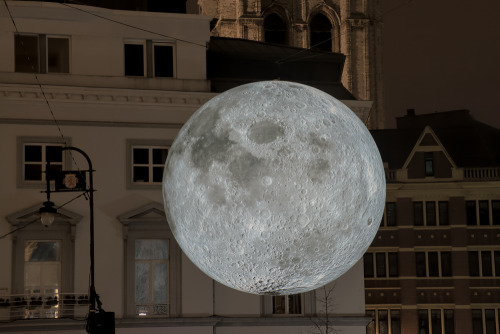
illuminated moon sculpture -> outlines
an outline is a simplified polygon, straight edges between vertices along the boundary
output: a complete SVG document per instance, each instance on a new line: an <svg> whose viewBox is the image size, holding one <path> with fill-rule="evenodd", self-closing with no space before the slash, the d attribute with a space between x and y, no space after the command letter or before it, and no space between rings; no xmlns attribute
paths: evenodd
<svg viewBox="0 0 500 334"><path fill-rule="evenodd" d="M203 272L224 285L246 292L257 294L285 295L305 292L322 286L341 276L362 257L376 234L383 212L385 200L385 176L380 154L369 132L357 116L342 103L324 92L301 84L279 81L267 81L243 85L227 91L211 99L196 112L181 129L170 150L164 171L163 194L167 219L177 241L184 252Z"/></svg>

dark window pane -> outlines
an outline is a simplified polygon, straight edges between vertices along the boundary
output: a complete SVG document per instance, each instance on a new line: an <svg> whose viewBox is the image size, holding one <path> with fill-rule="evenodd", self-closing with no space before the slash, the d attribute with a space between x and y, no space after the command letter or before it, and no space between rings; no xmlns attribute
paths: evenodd
<svg viewBox="0 0 500 334"><path fill-rule="evenodd" d="M480 225L489 225L489 208L488 201L479 201L479 219Z"/></svg>
<svg viewBox="0 0 500 334"><path fill-rule="evenodd" d="M492 276L492 265L491 252L489 251L481 251L481 260L482 272L482 276Z"/></svg>
<svg viewBox="0 0 500 334"><path fill-rule="evenodd" d="M285 314L285 301L286 296L273 296L273 313L276 314Z"/></svg>
<svg viewBox="0 0 500 334"><path fill-rule="evenodd" d="M417 252L416 254L415 252L416 260L416 273L417 277L425 277L426 275L426 268L425 253L423 252Z"/></svg>
<svg viewBox="0 0 500 334"><path fill-rule="evenodd" d="M435 202L426 202L426 224L429 226L435 226L436 224L436 217Z"/></svg>
<svg viewBox="0 0 500 334"><path fill-rule="evenodd" d="M48 52L48 72L63 73L69 73L69 39L65 38L48 38Z"/></svg>
<svg viewBox="0 0 500 334"><path fill-rule="evenodd" d="M149 162L149 150L146 148L134 148L133 151L133 163L136 164L148 164Z"/></svg>
<svg viewBox="0 0 500 334"><path fill-rule="evenodd" d="M153 167L153 182L162 182L163 176L163 172L164 168L162 167Z"/></svg>
<svg viewBox="0 0 500 334"><path fill-rule="evenodd" d="M125 44L124 48L125 58L125 76L144 76L144 58L143 45L137 44Z"/></svg>
<svg viewBox="0 0 500 334"><path fill-rule="evenodd" d="M477 225L476 208L476 201L466 201L466 209L467 225Z"/></svg>
<svg viewBox="0 0 500 334"><path fill-rule="evenodd" d="M499 200L495 200L493 201L492 202L492 221L493 225L500 225L500 202Z"/></svg>
<svg viewBox="0 0 500 334"><path fill-rule="evenodd" d="M323 14L318 14L313 17L310 24L310 48L315 49L327 51L332 51L332 25L328 19Z"/></svg>
<svg viewBox="0 0 500 334"><path fill-rule="evenodd" d="M25 145L24 151L25 151L24 157L24 161L29 162L41 162L42 160L42 147L39 145Z"/></svg>
<svg viewBox="0 0 500 334"><path fill-rule="evenodd" d="M376 273L377 277L386 277L386 262L385 253L376 253Z"/></svg>
<svg viewBox="0 0 500 334"><path fill-rule="evenodd" d="M373 320L367 325L366 330L366 334L376 334L375 325L375 311L373 310L366 310L365 315L366 313L366 316L371 318Z"/></svg>
<svg viewBox="0 0 500 334"><path fill-rule="evenodd" d="M391 310L391 334L401 334L401 323L400 310L393 310L395 309Z"/></svg>
<svg viewBox="0 0 500 334"><path fill-rule="evenodd" d="M153 157L153 164L165 164L165 161L167 157L168 151L168 149L153 149L152 153Z"/></svg>
<svg viewBox="0 0 500 334"><path fill-rule="evenodd" d="M154 48L154 68L155 74L154 72L155 77L174 77L173 56L173 46L155 45Z"/></svg>
<svg viewBox="0 0 500 334"><path fill-rule="evenodd" d="M449 217L448 202L446 201L441 201L438 203L439 209L439 225L443 226L445 225L449 225Z"/></svg>
<svg viewBox="0 0 500 334"><path fill-rule="evenodd" d="M424 153L425 169L425 175L428 176L434 176L433 156L433 152L426 152Z"/></svg>
<svg viewBox="0 0 500 334"><path fill-rule="evenodd" d="M426 310L419 310L418 312L419 326L419 334L429 334L429 328L428 315L428 311Z"/></svg>
<svg viewBox="0 0 500 334"><path fill-rule="evenodd" d="M41 181L42 179L42 169L41 164L28 164L30 165L25 165L24 178L25 180L30 181Z"/></svg>
<svg viewBox="0 0 500 334"><path fill-rule="evenodd" d="M473 330L473 334L483 334L482 314L482 310L478 309L473 309L472 312L472 320Z"/></svg>
<svg viewBox="0 0 500 334"><path fill-rule="evenodd" d="M478 277L479 275L479 255L477 251L469 251L468 253L469 271L469 275L473 277Z"/></svg>
<svg viewBox="0 0 500 334"><path fill-rule="evenodd" d="M136 182L149 182L149 168L147 167L134 167L133 170L134 175L133 176L133 181Z"/></svg>
<svg viewBox="0 0 500 334"><path fill-rule="evenodd" d="M439 272L438 253L436 252L428 252L428 263L429 277L437 277L439 276Z"/></svg>
<svg viewBox="0 0 500 334"><path fill-rule="evenodd" d="M496 277L500 277L500 251L494 251L494 255L495 269L495 275Z"/></svg>
<svg viewBox="0 0 500 334"><path fill-rule="evenodd" d="M423 203L421 202L414 202L413 205L414 213L413 211L414 217L414 225L417 226L423 226Z"/></svg>
<svg viewBox="0 0 500 334"><path fill-rule="evenodd" d="M15 72L22 72L35 73L39 72L38 40L38 36L29 36L15 35Z"/></svg>
<svg viewBox="0 0 500 334"><path fill-rule="evenodd" d="M485 316L485 320L486 334L496 334L495 315L495 310L493 309L486 309L484 310Z"/></svg>
<svg viewBox="0 0 500 334"><path fill-rule="evenodd" d="M378 320L379 330L379 334L389 334L388 325L388 310L379 310L378 313Z"/></svg>
<svg viewBox="0 0 500 334"><path fill-rule="evenodd" d="M451 252L441 252L441 272L443 277L451 277L452 275L451 270Z"/></svg>
<svg viewBox="0 0 500 334"><path fill-rule="evenodd" d="M267 16L264 20L264 38L266 43L287 44L287 34L286 29L287 31L286 25L279 15L273 13Z"/></svg>
<svg viewBox="0 0 500 334"><path fill-rule="evenodd" d="M397 277L398 275L398 253L394 252L390 252L389 254L388 252L389 268L389 276L392 277Z"/></svg>
<svg viewBox="0 0 500 334"><path fill-rule="evenodd" d="M386 204L386 210L387 226L396 226L396 203L392 202L390 202Z"/></svg>
<svg viewBox="0 0 500 334"><path fill-rule="evenodd" d="M365 253L364 256L364 277L374 277L373 260L373 253Z"/></svg>
<svg viewBox="0 0 500 334"><path fill-rule="evenodd" d="M297 295L288 295L288 313L291 314L300 314L301 312L301 295L299 294L295 294Z"/></svg>
<svg viewBox="0 0 500 334"><path fill-rule="evenodd" d="M62 162L62 147L60 146L46 146L46 161L55 162Z"/></svg>
<svg viewBox="0 0 500 334"><path fill-rule="evenodd" d="M27 241L25 245L25 262L48 262L59 261L59 242L55 241L46 242L32 241Z"/></svg>
<svg viewBox="0 0 500 334"><path fill-rule="evenodd" d="M445 334L453 334L455 333L454 328L454 310L450 309L446 309L448 310L444 310L444 316Z"/></svg>
<svg viewBox="0 0 500 334"><path fill-rule="evenodd" d="M442 334L441 321L441 310L437 309L433 309L432 311L431 309L431 320L432 334Z"/></svg>

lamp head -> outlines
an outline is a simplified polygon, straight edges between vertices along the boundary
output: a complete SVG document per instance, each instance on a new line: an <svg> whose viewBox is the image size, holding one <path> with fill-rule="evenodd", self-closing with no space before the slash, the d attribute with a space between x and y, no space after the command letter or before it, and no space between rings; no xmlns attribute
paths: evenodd
<svg viewBox="0 0 500 334"><path fill-rule="evenodd" d="M54 222L56 214L57 214L57 209L54 208L54 203L50 201L47 201L43 203L44 205L39 211L41 219L42 224L46 227L48 227Z"/></svg>

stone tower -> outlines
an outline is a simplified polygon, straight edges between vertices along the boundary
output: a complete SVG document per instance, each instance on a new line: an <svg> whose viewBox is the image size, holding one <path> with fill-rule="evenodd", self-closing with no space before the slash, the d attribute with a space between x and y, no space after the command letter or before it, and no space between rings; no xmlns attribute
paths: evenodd
<svg viewBox="0 0 500 334"><path fill-rule="evenodd" d="M381 23L380 0L198 0L199 13L214 16L212 36L238 38L284 44L302 48L311 48L343 53L346 57L342 82L357 99L373 101L373 105L367 125L372 129L384 128L381 46Z"/></svg>

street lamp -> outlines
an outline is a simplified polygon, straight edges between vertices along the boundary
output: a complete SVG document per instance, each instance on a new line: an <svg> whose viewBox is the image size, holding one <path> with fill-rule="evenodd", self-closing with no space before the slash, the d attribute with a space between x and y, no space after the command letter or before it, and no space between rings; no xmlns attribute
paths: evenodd
<svg viewBox="0 0 500 334"><path fill-rule="evenodd" d="M93 170L91 161L88 155L81 149L74 147L63 147L61 151L75 151L81 154L87 160L88 166L88 171L68 171L56 172L57 177L54 177L55 181L55 188L54 192L75 191L81 191L83 190L89 194L90 220L90 284L89 288L90 292L89 301L89 315L87 325L87 332L92 334L103 333L114 333L114 313L110 312L104 312L101 308L101 303L95 289L94 230L94 204L93 195L94 191L93 184ZM54 207L54 203L50 201L50 182L49 171L50 161L48 161L46 173L47 189L46 188L47 197L47 201L43 203L45 205L39 211L41 219L43 225L47 227L51 225L55 219L57 211ZM85 172L89 172L89 185L88 189L85 180ZM96 310L96 301L98 305Z"/></svg>

